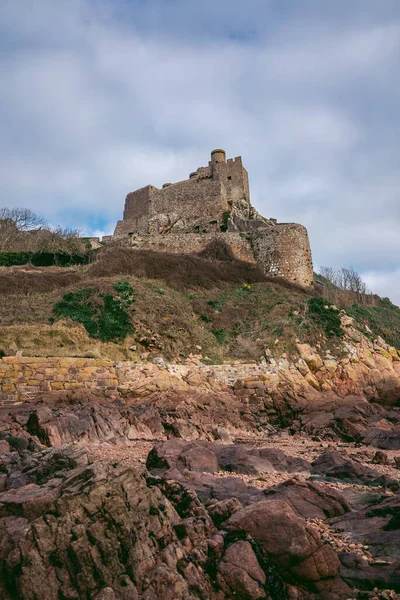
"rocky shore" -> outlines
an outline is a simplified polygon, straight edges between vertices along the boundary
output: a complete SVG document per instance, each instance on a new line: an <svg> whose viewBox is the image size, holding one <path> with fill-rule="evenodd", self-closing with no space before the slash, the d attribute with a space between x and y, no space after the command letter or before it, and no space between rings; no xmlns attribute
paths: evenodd
<svg viewBox="0 0 400 600"><path fill-rule="evenodd" d="M382 340L368 340L347 321L343 357L336 359L304 344L298 344L299 359L292 363L284 356L276 362L267 353L265 363L246 371L242 365L206 367L195 356L181 366L162 363L125 366L124 383L96 386L57 386L20 396L17 364L35 365L17 356L2 361L17 382L3 381L0 416L0 598L7 600L156 600L213 600L244 599L297 600L400 599L400 355ZM108 381L91 365L90 381Z"/></svg>

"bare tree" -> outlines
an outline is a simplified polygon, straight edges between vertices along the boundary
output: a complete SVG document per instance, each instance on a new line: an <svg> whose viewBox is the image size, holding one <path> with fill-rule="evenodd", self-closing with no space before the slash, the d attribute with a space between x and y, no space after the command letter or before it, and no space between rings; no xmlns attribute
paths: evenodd
<svg viewBox="0 0 400 600"><path fill-rule="evenodd" d="M13 207L15 208L0 208L0 221L9 220L13 221L19 231L28 231L41 229L46 226L47 222L45 219L37 215L27 208Z"/></svg>
<svg viewBox="0 0 400 600"><path fill-rule="evenodd" d="M353 267L351 267L347 269L341 269L342 273L343 271L345 286L344 284L343 289L349 290L356 293L360 294L364 294L368 291L365 283L362 279L359 273L356 272Z"/></svg>
<svg viewBox="0 0 400 600"><path fill-rule="evenodd" d="M359 301L364 302L368 301L370 296L372 302L372 296L367 287L360 274L356 272L353 267L336 269L325 266L321 266L319 274L324 280L326 286L325 291L326 298L332 301L336 304L344 305L353 302Z"/></svg>
<svg viewBox="0 0 400 600"><path fill-rule="evenodd" d="M334 268L325 266L321 266L320 268L319 275L320 275L329 283L333 285L337 285L337 272Z"/></svg>
<svg viewBox="0 0 400 600"><path fill-rule="evenodd" d="M80 254L85 252L85 243L80 236L79 230L59 227L50 227L45 219L33 213L30 209L22 208L0 208L0 251L5 251L16 252L21 251L36 252L65 253L70 255L75 254Z"/></svg>
<svg viewBox="0 0 400 600"><path fill-rule="evenodd" d="M17 207L13 208L6 208L0 208L0 250L5 251L9 251L18 250L22 240L21 233L33 231L38 231L44 228L47 224L46 220L32 212L30 209Z"/></svg>
<svg viewBox="0 0 400 600"><path fill-rule="evenodd" d="M70 255L83 253L85 250L85 243L80 236L80 231L75 229L63 228L59 226L55 228L49 228L41 231L36 234L36 251L55 253L64 253Z"/></svg>

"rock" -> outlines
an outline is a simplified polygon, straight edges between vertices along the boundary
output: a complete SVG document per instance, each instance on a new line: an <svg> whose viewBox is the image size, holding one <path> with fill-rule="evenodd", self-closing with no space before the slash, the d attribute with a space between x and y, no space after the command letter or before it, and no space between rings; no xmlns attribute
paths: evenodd
<svg viewBox="0 0 400 600"><path fill-rule="evenodd" d="M54 511L58 494L58 490L48 487L42 487L32 483L15 489L11 489L0 494L0 515L4 517L13 515L23 517L29 520L33 520L45 512Z"/></svg>
<svg viewBox="0 0 400 600"><path fill-rule="evenodd" d="M288 503L281 500L264 500L251 504L235 513L227 522L225 526L229 531L241 529L247 532L259 545L266 559L271 560L283 578L288 576L305 585L310 585L315 591L321 587L317 584L322 583L323 589L328 589L330 583L339 577L339 560L331 547L323 542L317 530L308 524L295 513Z"/></svg>
<svg viewBox="0 0 400 600"><path fill-rule="evenodd" d="M142 477L131 469L96 463L73 469L65 480L59 479L56 489L31 484L19 489L0 494L3 517L0 521L0 537L5 554L0 550L0 597L8 598L7 588L9 577L4 574L4 559L11 556L13 561L13 581L9 584L17 588L17 596L29 600L39 597L48 600L61 596L70 598L87 597L112 598L112 592L117 599L140 598L136 587L144 585L140 597L157 598L162 591L162 598L186 598L188 586L177 571L166 566L156 567L156 556L160 548L165 548L170 544L176 561L188 552L176 539L173 526L180 519L169 501L158 491L148 489ZM3 525L17 517L24 517L25 527L21 527L13 533ZM134 573L135 583L131 580L130 573Z"/></svg>
<svg viewBox="0 0 400 600"><path fill-rule="evenodd" d="M307 480L300 481L297 477L286 481L278 485L264 491L264 495L269 499L279 499L288 503L297 514L306 519L313 518L317 518L324 519L342 515L350 511L350 506L348 502L340 492L325 485L318 484Z"/></svg>
<svg viewBox="0 0 400 600"><path fill-rule="evenodd" d="M10 445L8 443L5 439L1 439L3 440L0 440L0 456L3 456L11 451Z"/></svg>
<svg viewBox="0 0 400 600"><path fill-rule="evenodd" d="M367 546L368 560L363 559L361 554L356 554L352 551L344 553L340 551L341 571L342 577L350 584L364 590L372 590L376 585L380 588L393 589L400 592L399 579L398 575L400 571L400 547L399 540L400 518L400 497L399 493L386 496L378 495L374 498L364 492L365 500L358 508L356 514L352 512L329 520L331 525L350 534L352 539L362 543Z"/></svg>
<svg viewBox="0 0 400 600"><path fill-rule="evenodd" d="M311 471L310 463L300 458L295 458L287 455L281 450L274 448L255 448L251 449L233 445L216 450L220 467L231 472L253 475L278 471L299 472L307 473Z"/></svg>
<svg viewBox="0 0 400 600"><path fill-rule="evenodd" d="M95 600L117 600L117 599L114 592L111 587L105 587L100 593L96 595Z"/></svg>
<svg viewBox="0 0 400 600"><path fill-rule="evenodd" d="M381 464L385 465L389 464L389 460L387 455L385 452L381 451L377 451L374 456L372 460L373 463L377 464Z"/></svg>
<svg viewBox="0 0 400 600"><path fill-rule="evenodd" d="M181 471L186 468L192 471L214 473L221 469L230 472L253 475L278 471L299 472L307 473L311 471L311 464L300 458L288 456L281 450L274 448L250 448L234 445L218 445L202 441L188 442L173 439L156 445L148 456L147 469L177 469Z"/></svg>
<svg viewBox="0 0 400 600"><path fill-rule="evenodd" d="M366 484L379 485L398 485L396 481L385 475L381 475L379 472L351 459L345 459L337 451L327 451L312 462L313 469L313 473L317 473L329 477L342 480L355 481Z"/></svg>
<svg viewBox="0 0 400 600"><path fill-rule="evenodd" d="M242 508L242 504L237 498L233 497L226 500L219 501L213 500L207 504L207 510L214 522L218 527L231 516L236 512Z"/></svg>
<svg viewBox="0 0 400 600"><path fill-rule="evenodd" d="M228 597L233 596L248 600L255 600L267 598L265 588L266 576L259 564L250 543L246 541L239 541L228 547L219 566L217 580L222 589Z"/></svg>
<svg viewBox="0 0 400 600"><path fill-rule="evenodd" d="M393 375L377 382L376 386L379 397L381 403L387 406L400 406L400 377L397 375Z"/></svg>
<svg viewBox="0 0 400 600"><path fill-rule="evenodd" d="M296 346L301 358L305 361L307 365L311 370L315 372L323 366L323 361L319 354L314 350L307 344L303 344L297 343Z"/></svg>
<svg viewBox="0 0 400 600"><path fill-rule="evenodd" d="M78 448L72 445L68 445L61 448L55 448L35 454L31 459L27 461L27 465L25 468L26 475L37 484L42 484L56 477L63 478L67 477L70 471L77 468L86 466L88 463L87 451L83 448Z"/></svg>
<svg viewBox="0 0 400 600"><path fill-rule="evenodd" d="M191 597L188 585L181 575L166 565L160 565L152 570L145 582L143 594L142 596L143 600L156 600L160 599L167 600L191 600Z"/></svg>

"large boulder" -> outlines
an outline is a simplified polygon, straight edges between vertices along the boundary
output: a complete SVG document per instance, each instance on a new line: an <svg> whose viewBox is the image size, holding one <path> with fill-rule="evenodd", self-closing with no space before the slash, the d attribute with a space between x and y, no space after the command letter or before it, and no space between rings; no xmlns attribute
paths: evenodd
<svg viewBox="0 0 400 600"><path fill-rule="evenodd" d="M224 526L229 530L243 530L251 536L261 549L265 558L273 562L284 579L288 578L315 591L328 590L338 580L340 563L337 555L332 548L322 540L317 529L300 518L288 503L282 500L263 500L252 504L234 513Z"/></svg>

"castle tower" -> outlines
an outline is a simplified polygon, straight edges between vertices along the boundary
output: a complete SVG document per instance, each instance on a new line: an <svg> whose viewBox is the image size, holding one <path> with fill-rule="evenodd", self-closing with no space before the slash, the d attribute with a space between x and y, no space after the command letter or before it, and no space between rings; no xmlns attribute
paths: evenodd
<svg viewBox="0 0 400 600"><path fill-rule="evenodd" d="M226 153L224 150L220 149L216 149L211 152L211 160L213 167L215 164L222 163L226 163Z"/></svg>

